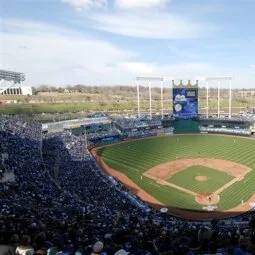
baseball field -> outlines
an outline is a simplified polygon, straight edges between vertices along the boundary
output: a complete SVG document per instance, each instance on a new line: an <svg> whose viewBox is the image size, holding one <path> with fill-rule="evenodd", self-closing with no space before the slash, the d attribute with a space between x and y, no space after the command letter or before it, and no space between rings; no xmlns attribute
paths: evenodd
<svg viewBox="0 0 255 255"><path fill-rule="evenodd" d="M191 213L197 212L199 213L213 210L215 214L231 212L239 213L249 210L253 207L252 203L255 202L255 140L240 137L217 135L198 134L196 135L179 135L149 138L140 140L130 141L103 147L93 150L93 154L99 162L109 174L114 175L140 197L147 202L160 207L168 207L170 211L178 212L178 215L191 218Z"/></svg>

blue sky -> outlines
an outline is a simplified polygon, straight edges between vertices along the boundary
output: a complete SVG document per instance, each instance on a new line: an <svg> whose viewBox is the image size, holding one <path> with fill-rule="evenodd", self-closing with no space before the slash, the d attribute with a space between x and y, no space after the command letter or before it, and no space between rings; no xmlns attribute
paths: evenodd
<svg viewBox="0 0 255 255"><path fill-rule="evenodd" d="M27 77L26 84L37 86L43 84L62 86L78 83L96 85L134 84L134 76L158 76L179 79L191 79L200 78L202 85L204 77L223 76L232 76L234 87L244 88L255 87L255 18L254 14L255 6L255 0L127 0L0 0L0 68L24 72ZM228 86L223 82L222 86Z"/></svg>

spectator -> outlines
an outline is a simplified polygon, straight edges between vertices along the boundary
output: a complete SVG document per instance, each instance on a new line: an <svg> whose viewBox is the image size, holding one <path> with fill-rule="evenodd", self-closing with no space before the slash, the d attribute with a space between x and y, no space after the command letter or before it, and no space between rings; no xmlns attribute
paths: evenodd
<svg viewBox="0 0 255 255"><path fill-rule="evenodd" d="M100 255L102 253L104 246L102 242L99 241L95 243L93 247L93 250L92 255Z"/></svg>
<svg viewBox="0 0 255 255"><path fill-rule="evenodd" d="M16 249L16 255L32 255L34 254L34 250L30 245L31 240L29 236L27 235L23 235L21 239L20 244Z"/></svg>
<svg viewBox="0 0 255 255"><path fill-rule="evenodd" d="M127 255L130 253L128 252L127 252L123 249L118 250L115 254L116 255Z"/></svg>

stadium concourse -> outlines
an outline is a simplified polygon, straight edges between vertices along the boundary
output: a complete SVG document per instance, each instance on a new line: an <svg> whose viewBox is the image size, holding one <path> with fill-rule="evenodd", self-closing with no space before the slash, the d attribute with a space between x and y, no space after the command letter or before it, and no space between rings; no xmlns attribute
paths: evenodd
<svg viewBox="0 0 255 255"><path fill-rule="evenodd" d="M150 254L154 255L167 254L189 255L196 254L255 254L255 222L252 211L238 217L219 221L197 222L177 218L149 207L132 194L120 183L106 175L93 159L85 146L85 137L72 135L70 131L43 134L41 124L25 120L17 116L9 116L1 115L0 120L0 151L1 159L0 167L1 171L0 182L0 255L15 254L19 255L46 254L52 255L57 254L100 254L115 255L127 254L134 255ZM151 128L147 131L133 131L137 120L118 119L114 121L117 126L131 127L131 131L126 131L129 138L155 134L172 131L171 127ZM97 139L106 137L120 131L114 127L108 132L99 132L95 135ZM159 124L159 120L142 120L152 127Z"/></svg>

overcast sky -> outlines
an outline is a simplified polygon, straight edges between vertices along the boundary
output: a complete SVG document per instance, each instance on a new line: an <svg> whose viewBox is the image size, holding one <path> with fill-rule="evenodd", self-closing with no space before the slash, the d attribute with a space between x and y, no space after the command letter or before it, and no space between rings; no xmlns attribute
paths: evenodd
<svg viewBox="0 0 255 255"><path fill-rule="evenodd" d="M7 0L0 0L0 68L25 72L27 79L25 84L36 86L42 84L63 86L67 84L74 84L78 83L96 85L133 84L135 76L156 76L191 79L215 76L233 76L233 87L248 88L255 87L255 0Z"/></svg>

